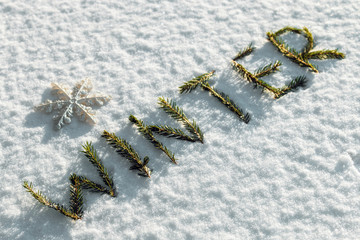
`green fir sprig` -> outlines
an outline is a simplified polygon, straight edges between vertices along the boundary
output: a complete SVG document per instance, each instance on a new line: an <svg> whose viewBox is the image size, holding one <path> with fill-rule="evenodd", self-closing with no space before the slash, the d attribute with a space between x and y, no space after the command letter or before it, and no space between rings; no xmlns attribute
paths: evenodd
<svg viewBox="0 0 360 240"><path fill-rule="evenodd" d="M288 26L281 29L274 33L270 32L267 33L268 40L285 56L289 58L301 66L310 68L312 72L318 73L319 71L309 61L309 59L341 59L345 58L345 54L342 53L337 50L327 50L311 51L314 46L314 40L312 35L310 31L305 27L302 29L300 29ZM293 48L292 48L287 44L285 42L280 36L281 35L288 32L292 32L293 33L300 34L307 39L307 43L301 52L299 52Z"/></svg>
<svg viewBox="0 0 360 240"><path fill-rule="evenodd" d="M276 61L265 66L260 68L253 73L247 70L244 66L233 60L231 62L235 70L246 80L254 84L255 88L259 87L273 94L275 99L277 99L283 96L289 92L294 90L300 87L304 87L307 81L304 76L298 77L291 82L298 84L293 84L285 86L281 88L277 88L272 86L266 82L260 79L260 78L268 75L277 71L279 71L279 67L283 64L279 61Z"/></svg>
<svg viewBox="0 0 360 240"><path fill-rule="evenodd" d="M28 191L36 200L42 204L59 212L62 214L75 220L77 220L82 218L82 214L78 214L74 212L69 209L65 208L64 206L57 203L55 203L50 200L44 195L39 191L35 191L33 188L33 187L32 183L29 184L26 180L23 184L23 187L27 189L27 193Z"/></svg>
<svg viewBox="0 0 360 240"><path fill-rule="evenodd" d="M299 76L294 79L287 85L281 88L280 91L282 95L280 96L287 94L289 92L294 91L301 87L305 87L307 82L307 80L305 76Z"/></svg>
<svg viewBox="0 0 360 240"><path fill-rule="evenodd" d="M70 179L71 184L70 185L70 211L75 214L79 216L82 216L83 214L83 197L81 187L81 183L80 179L75 175L77 174L72 174L69 179Z"/></svg>
<svg viewBox="0 0 360 240"><path fill-rule="evenodd" d="M263 67L261 67L255 71L254 75L256 76L254 77L260 78L268 75L277 71L279 71L279 67L283 64L279 61L275 61L274 63L269 63L271 64L266 65Z"/></svg>
<svg viewBox="0 0 360 240"><path fill-rule="evenodd" d="M106 193L113 197L116 195L116 191L114 185L113 179L109 175L106 168L104 166L96 151L92 145L91 143L87 142L82 146L83 148L83 152L90 162L97 170L99 175L102 179L104 183L109 189L105 188L98 184L94 183L86 178L87 177L82 177L81 181L83 185L89 187L87 188L93 189L97 191Z"/></svg>
<svg viewBox="0 0 360 240"><path fill-rule="evenodd" d="M213 71L212 71L208 73L203 74L192 79L186 82L181 86L179 88L180 93L189 93L193 90L200 84L206 81L212 76L214 75L215 71L214 69Z"/></svg>
<svg viewBox="0 0 360 240"><path fill-rule="evenodd" d="M108 194L112 196L114 196L114 193L110 193L110 191L105 187L88 179L87 177L83 176L79 176L75 174L72 174L80 181L82 189L87 189L91 191L92 192L104 193Z"/></svg>
<svg viewBox="0 0 360 240"><path fill-rule="evenodd" d="M169 126L165 125L150 125L148 127L151 132L164 136L178 139L193 142L195 142L195 140L191 137L185 134L181 129L173 128Z"/></svg>
<svg viewBox="0 0 360 240"><path fill-rule="evenodd" d="M135 170L139 171L138 175L150 178L152 170L148 167L147 166L149 159L146 155L142 161L138 154L127 141L118 137L113 133L110 133L104 130L102 136L103 137L105 138L109 145L116 149L116 152L127 159L133 164L130 168L130 170Z"/></svg>
<svg viewBox="0 0 360 240"><path fill-rule="evenodd" d="M183 109L177 106L175 101L174 101L161 97L158 98L158 103L163 110L167 113L174 119L181 122L187 130L188 131L193 135L192 139L198 141L202 143L204 142L203 137L204 139L203 134L202 132L194 120L192 122L188 119L183 110ZM181 135L185 138L189 137L184 134Z"/></svg>
<svg viewBox="0 0 360 240"><path fill-rule="evenodd" d="M249 114L250 113L244 113L244 111L237 106L229 97L229 96L222 92L221 92L210 86L208 82L206 82L202 84L202 88L207 91L208 91L229 109L233 112L237 114L240 119L247 124L250 120L251 118Z"/></svg>
<svg viewBox="0 0 360 240"><path fill-rule="evenodd" d="M62 214L75 220L81 219L83 215L83 198L82 189L88 189L93 192L97 192L109 194L110 196L115 197L116 193L114 184L112 179L107 172L106 168L103 165L91 143L87 142L87 143L83 145L83 151L82 151L89 160L97 169L100 176L105 184L109 189L101 185L94 182L83 176L79 176L73 173L69 178L70 182L70 205L69 210L62 205L55 203L51 201L39 191L35 192L33 189L32 183L24 182L23 187L38 201L48 207L54 209Z"/></svg>
<svg viewBox="0 0 360 240"><path fill-rule="evenodd" d="M211 76L213 76L215 71L211 71L213 72L206 73L195 78L186 83L189 83L195 79L201 79L202 76L208 76L207 78L197 82L196 83L192 89L194 89L200 84L202 88L203 89L210 92L215 97L228 108L239 116L240 119L246 123L250 122L250 115L247 113L245 113L238 107L236 105L226 94L216 90L209 85L208 81ZM239 56L249 55L255 48L250 44L248 47L238 53ZM183 88L187 85L186 84L180 87L180 94L181 93L186 92L181 90ZM168 109L168 111L176 117L176 116L173 111L169 111Z"/></svg>
<svg viewBox="0 0 360 240"><path fill-rule="evenodd" d="M232 61L234 68L243 78L252 83L254 83L255 88L256 87L260 87L263 89L265 89L274 94L274 97L277 98L280 94L281 93L279 89L274 87L270 85L264 81L260 80L255 74L253 74L240 64L234 61Z"/></svg>
<svg viewBox="0 0 360 240"><path fill-rule="evenodd" d="M341 59L345 58L345 55L341 53L340 53L336 50L322 50L318 51L313 51L307 54L308 59L321 59L319 60L328 59Z"/></svg>
<svg viewBox="0 0 360 240"><path fill-rule="evenodd" d="M129 116L129 120L137 126L139 132L147 139L157 148L164 152L170 159L174 164L177 164L174 154L169 151L166 146L165 146L159 141L155 138L153 134L150 130L148 126L144 125L143 121L136 118L135 116L131 115Z"/></svg>
<svg viewBox="0 0 360 240"><path fill-rule="evenodd" d="M239 51L239 52L233 59L233 61L235 61L243 58L251 54L255 49L255 48L251 42L247 47Z"/></svg>

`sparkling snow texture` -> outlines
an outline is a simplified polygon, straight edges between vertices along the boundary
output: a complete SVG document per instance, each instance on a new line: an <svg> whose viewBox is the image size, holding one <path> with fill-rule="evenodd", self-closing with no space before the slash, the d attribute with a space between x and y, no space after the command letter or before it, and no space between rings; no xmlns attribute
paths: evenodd
<svg viewBox="0 0 360 240"><path fill-rule="evenodd" d="M283 239L358 239L360 234L360 4L357 0L255 1L172 0L46 1L4 0L0 2L0 143L0 239ZM81 123L77 118L59 131L54 131L51 117L33 110L34 106L51 98L51 81L72 86L86 77L91 78L96 90L111 95L113 99L105 107L97 108L98 123L94 126ZM119 194L117 198L85 192L84 220L75 221L39 204L22 186L23 181L33 182L35 189L40 190L52 200L68 206L70 173L76 173L100 181L96 171L81 153L81 145L87 141L92 141L105 165L113 175ZM158 108L157 99L161 96L173 99L186 112L189 119L195 119L203 132L205 143L193 143L158 137L177 157L179 165L172 164L165 155L140 135L128 120L128 115L133 114L148 124L166 124L176 127L181 126ZM317 44L315 49L337 49L346 54L346 59L313 61L321 73L314 74L283 57L266 39L266 32L275 31L288 25L300 28L306 26L313 34ZM251 71L276 60L282 60L281 71L265 78L276 86L282 86L298 75L306 75L309 80L307 87L276 100L240 78L231 68L230 59L251 42L258 48L255 52L239 62ZM178 88L182 83L211 70L216 70L216 75L209 83L229 95L240 107L250 113L252 118L249 124L245 124L213 97L200 89L188 94L179 95ZM104 129L115 133L129 142L142 157L149 155L149 164L154 170L151 179L142 178L128 169L130 165L127 160L117 155L99 136ZM286 40L300 50L306 40L296 35L287 35Z"/></svg>

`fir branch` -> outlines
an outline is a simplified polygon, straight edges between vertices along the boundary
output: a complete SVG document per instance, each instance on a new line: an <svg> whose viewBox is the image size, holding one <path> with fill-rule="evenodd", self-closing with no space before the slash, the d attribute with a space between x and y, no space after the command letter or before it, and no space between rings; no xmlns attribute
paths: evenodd
<svg viewBox="0 0 360 240"><path fill-rule="evenodd" d="M310 31L305 27L303 29L299 29L291 27L285 27L274 33L270 32L267 33L268 40L285 56L289 58L293 61L297 63L301 66L308 67L317 74L318 72L317 68L310 63L308 59L341 59L345 58L345 54L341 53L336 50L325 50L315 51L311 52L314 46L314 40L312 35ZM287 32L291 32L303 35L307 39L307 43L303 50L299 53L294 49L289 47L279 35L283 34Z"/></svg>
<svg viewBox="0 0 360 240"><path fill-rule="evenodd" d="M76 176L79 180L82 188L84 189L88 189L92 192L105 193L110 195L114 197L115 196L113 192L112 194L108 189L103 186L88 179L87 177L83 176L77 176L76 174Z"/></svg>
<svg viewBox="0 0 360 240"><path fill-rule="evenodd" d="M288 87L293 90L298 88L301 87L305 87L307 82L307 80L305 76L298 76L289 83Z"/></svg>
<svg viewBox="0 0 360 240"><path fill-rule="evenodd" d="M27 189L27 193L28 191L36 200L42 204L59 212L62 214L75 220L81 219L82 217L80 213L80 215L73 212L69 210L62 205L55 203L50 200L39 191L35 192L33 189L33 186L31 182L30 184L26 181L25 182L24 180L23 187Z"/></svg>
<svg viewBox="0 0 360 240"><path fill-rule="evenodd" d="M231 62L233 65L235 70L244 78L248 81L252 83L253 83L257 84L258 80L256 76L255 76L244 67L240 64L235 61L231 61Z"/></svg>
<svg viewBox="0 0 360 240"><path fill-rule="evenodd" d="M313 51L307 54L308 59L344 59L345 57L345 55L343 53L339 52L336 50L322 50L318 51Z"/></svg>
<svg viewBox="0 0 360 240"><path fill-rule="evenodd" d="M290 32L297 34L299 34L303 36L307 39L307 43L302 52L303 52L307 53L313 49L314 45L314 40L312 35L310 31L305 27L302 29L295 28L293 27L287 26L279 30L275 33L275 37L276 36L278 41L285 45L287 49L288 49L292 52L298 55L297 51L293 48L291 48L286 44L285 43L282 38L278 37L281 35L285 33Z"/></svg>
<svg viewBox="0 0 360 240"><path fill-rule="evenodd" d="M83 178L82 183L86 185L83 186L88 186L93 189L99 189L95 191L97 191L106 193L113 197L116 195L116 190L114 186L113 180L109 175L101 160L98 156L96 151L92 145L91 142L85 142L87 143L82 146L83 148L83 152L93 166L96 167L100 177L101 177L105 185L109 187L110 190L104 191L104 189L100 190L99 185L102 189L103 187L100 185L92 182L84 177ZM95 188L91 187L89 186L94 186Z"/></svg>
<svg viewBox="0 0 360 240"><path fill-rule="evenodd" d="M239 51L239 52L233 59L233 61L235 61L243 58L251 54L255 49L255 46L254 48L251 42L247 47Z"/></svg>
<svg viewBox="0 0 360 240"><path fill-rule="evenodd" d="M275 61L274 63L271 63L265 66L260 68L255 71L254 75L256 78L260 78L268 75L274 72L279 71L279 67L283 64L279 61Z"/></svg>
<svg viewBox="0 0 360 240"><path fill-rule="evenodd" d="M157 140L147 126L144 125L143 121L137 119L135 116L131 115L129 116L129 120L137 126L139 132L144 135L144 137L150 141L154 146L164 152L170 159L173 163L177 164L174 154L171 153L162 143Z"/></svg>
<svg viewBox="0 0 360 240"><path fill-rule="evenodd" d="M318 70L310 63L304 59L302 59L299 53L298 53L293 49L288 47L288 45L284 44L284 41L283 41L273 33L269 32L267 33L268 39L273 45L277 47L280 52L285 56L292 60L293 62L297 63L301 66L305 66L310 68L313 71L317 73L318 73Z"/></svg>
<svg viewBox="0 0 360 240"><path fill-rule="evenodd" d="M70 186L70 211L75 214L79 216L82 216L83 212L83 198L81 188L81 183L80 179L75 175L77 174L72 174L69 179L71 183Z"/></svg>
<svg viewBox="0 0 360 240"><path fill-rule="evenodd" d="M314 45L314 40L312 35L310 31L305 27L303 29L303 36L307 39L307 43L304 49L303 48L303 53L308 53L313 49Z"/></svg>
<svg viewBox="0 0 360 240"><path fill-rule="evenodd" d="M291 91L293 91L300 87L304 87L306 85L307 81L306 77L302 76L296 78L290 82L290 84L285 86L281 88L275 88L263 81L258 78L257 75L253 74L240 64L234 61L232 61L233 64L235 69L239 72L241 76L250 82L254 83L256 88L256 86L258 86L262 87L262 88L267 90L272 93L273 93L275 99L277 99L285 95ZM281 63L277 61L273 64L270 64L264 67L265 71L266 73L266 69L270 69L270 70L278 66L277 65ZM260 74L261 72L263 70L260 70Z"/></svg>
<svg viewBox="0 0 360 240"><path fill-rule="evenodd" d="M255 86L257 86L262 87L262 88L267 90L275 95L279 94L280 90L274 87L273 87L260 79L250 72L244 67L240 64L234 61L232 61L234 68L240 75L248 81L255 84ZM273 67L276 67L277 69L279 63L275 62L274 65L270 65Z"/></svg>
<svg viewBox="0 0 360 240"><path fill-rule="evenodd" d="M182 122L186 129L193 135L195 139L203 143L203 134L198 126L194 119L191 123L190 121L186 116L184 112L181 108L177 106L175 101L170 100L162 98L164 97L159 97L158 99L158 103L163 110L176 120Z"/></svg>
<svg viewBox="0 0 360 240"><path fill-rule="evenodd" d="M150 125L152 126L148 126L149 130L152 132L163 136L170 137L182 140L191 141L191 142L195 142L195 140L194 139L187 135L180 129L173 128L169 126L163 125Z"/></svg>
<svg viewBox="0 0 360 240"><path fill-rule="evenodd" d="M249 113L244 113L242 109L238 108L236 104L225 94L221 92L218 91L210 86L209 83L206 82L202 84L202 87L203 89L208 91L221 102L228 108L232 111L237 114L239 118L247 124L250 120L250 116Z"/></svg>
<svg viewBox="0 0 360 240"><path fill-rule="evenodd" d="M179 88L180 93L189 93L197 87L197 86L205 81L207 81L210 77L214 75L215 71L214 69L213 71L212 71L208 73L203 74L192 79L186 82L181 86Z"/></svg>
<svg viewBox="0 0 360 240"><path fill-rule="evenodd" d="M279 35L280 35L285 33L289 31L300 34L302 33L302 30L300 29L288 26L285 27L279 30L274 34Z"/></svg>
<svg viewBox="0 0 360 240"><path fill-rule="evenodd" d="M305 76L299 76L294 79L286 86L280 89L280 93L276 96L275 97L275 98L279 98L284 95L292 91L294 91L301 87L305 87L308 80L307 80Z"/></svg>
<svg viewBox="0 0 360 240"><path fill-rule="evenodd" d="M109 176L106 169L103 165L101 161L98 157L96 151L91 144L87 142L83 147L84 151L83 152L89 160L97 169L100 176L103 180L106 185L110 188L110 190L94 182L83 176L77 176L76 174L72 174L69 178L70 182L70 208L68 209L61 205L52 202L43 195L42 195L40 191L36 192L34 191L31 183L24 182L23 186L31 193L34 198L44 205L54 209L68 217L70 217L76 220L82 218L83 212L83 203L82 188L89 189L93 192L97 192L106 193L114 197L115 195L115 188L112 180Z"/></svg>
<svg viewBox="0 0 360 240"><path fill-rule="evenodd" d="M124 139L118 138L114 133L110 133L104 130L103 134L102 135L111 146L116 149L116 152L127 159L134 164L129 168L132 170L137 170L140 172L138 175L151 178L150 177L152 171L151 169L147 167L148 161L149 163L149 158L146 156L142 162L137 152L132 148L132 146L131 145L127 143Z"/></svg>

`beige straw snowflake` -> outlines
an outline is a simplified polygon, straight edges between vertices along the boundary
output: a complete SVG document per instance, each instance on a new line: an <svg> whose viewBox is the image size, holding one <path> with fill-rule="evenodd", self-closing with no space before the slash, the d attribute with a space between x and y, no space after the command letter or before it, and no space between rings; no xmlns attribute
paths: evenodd
<svg viewBox="0 0 360 240"><path fill-rule="evenodd" d="M59 130L65 124L71 124L71 118L74 113L79 117L80 121L85 121L91 124L96 124L95 113L90 106L96 105L101 106L112 98L109 96L98 94L88 96L92 88L92 84L90 79L86 78L79 83L75 85L71 92L66 86L64 86L56 83L52 83L52 90L53 94L57 96L58 100L53 101L49 100L35 107L35 110L50 113L54 110L58 110L58 112L53 118L55 122L55 128Z"/></svg>

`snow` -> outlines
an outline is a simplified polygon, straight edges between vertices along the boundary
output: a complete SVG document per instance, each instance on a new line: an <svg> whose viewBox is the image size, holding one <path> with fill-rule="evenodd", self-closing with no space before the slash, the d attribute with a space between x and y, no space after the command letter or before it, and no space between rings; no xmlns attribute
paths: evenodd
<svg viewBox="0 0 360 240"><path fill-rule="evenodd" d="M243 2L206 0L202 1L111 0L107 1L33 1L7 0L0 2L0 143L0 239L357 239L360 233L360 129L359 121L360 105L360 50L360 5L357 0L315 1L253 1ZM33 182L35 188L54 201L69 206L69 176L73 172L101 183L96 171L81 153L81 145L87 141L91 141L114 178L119 194L116 198L84 191L85 204L83 220L74 221L38 203L22 186L23 181ZM72 86L86 77L91 79L96 90L112 96L112 100L97 110L98 124L90 125L73 118L72 122L56 132L51 115L34 111L33 107L48 99L55 99L51 94L51 82ZM176 127L181 126L158 107L157 97L173 98L190 119L195 119L204 134L205 143L193 143L158 137L176 156L179 164L172 164L166 156L137 132L127 118L131 114L149 124L166 124ZM285 58L266 39L266 32L275 31L288 25L300 28L305 26L313 33L317 44L315 49L337 49L346 54L346 59L314 61L321 73L312 73ZM238 76L231 68L230 59L251 42L258 48L255 52L239 62L252 71L261 66L277 60L282 61L281 71L263 79L279 87L299 75L306 75L309 80L308 87L275 100L267 93L263 94ZM201 89L180 96L178 89L186 80L215 69L217 75L210 80L210 84L229 95L239 106L251 114L252 118L249 124L245 124L215 98ZM154 169L151 179L142 178L128 169L130 165L127 160L117 155L100 136L104 129L126 139L142 157L150 156L149 167ZM304 39L289 35L287 40L300 49L305 43Z"/></svg>

